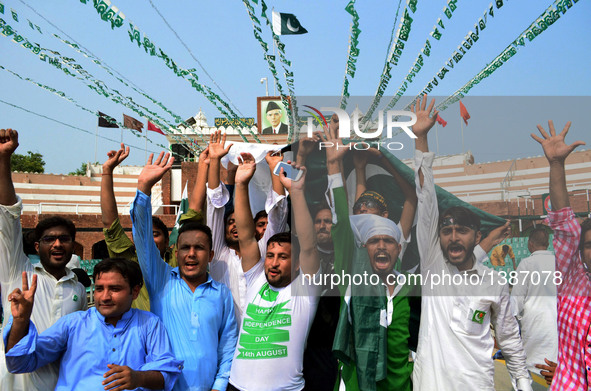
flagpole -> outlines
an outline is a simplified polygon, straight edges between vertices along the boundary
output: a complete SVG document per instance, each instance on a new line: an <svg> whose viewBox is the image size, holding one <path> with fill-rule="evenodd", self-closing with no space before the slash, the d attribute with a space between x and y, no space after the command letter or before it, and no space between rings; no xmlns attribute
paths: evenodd
<svg viewBox="0 0 591 391"><path fill-rule="evenodd" d="M437 122L435 123L436 129L436 146L437 154L439 157L439 148L438 131L438 124Z"/></svg>
<svg viewBox="0 0 591 391"><path fill-rule="evenodd" d="M123 143L123 128L119 128L121 129L121 133L120 137L121 139L121 143Z"/></svg>
<svg viewBox="0 0 591 391"><path fill-rule="evenodd" d="M147 133L148 131L146 127L145 132L145 160L143 161L147 162L147 146L148 142L147 137Z"/></svg>
<svg viewBox="0 0 591 391"><path fill-rule="evenodd" d="M464 155L465 151L464 144L464 139L463 124L463 120L462 118L461 125L461 130L462 146L462 152Z"/></svg>
<svg viewBox="0 0 591 391"><path fill-rule="evenodd" d="M277 80L274 76L274 96L277 96L276 87L277 89ZM275 58L276 54L276 47L275 40L273 40L273 58Z"/></svg>
<svg viewBox="0 0 591 391"><path fill-rule="evenodd" d="M97 162L97 151L98 133L98 123L97 123L95 135L95 147L94 162Z"/></svg>

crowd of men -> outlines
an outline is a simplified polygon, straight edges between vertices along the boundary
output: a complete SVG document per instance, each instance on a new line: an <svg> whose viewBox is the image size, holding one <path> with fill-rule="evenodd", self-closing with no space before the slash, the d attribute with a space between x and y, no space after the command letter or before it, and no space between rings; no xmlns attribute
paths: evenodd
<svg viewBox="0 0 591 391"><path fill-rule="evenodd" d="M565 160L581 142L565 144L570 123L558 134L550 120L548 131L538 125L540 135L531 135L541 145L550 166L549 184L552 206L547 225L540 224L530 233L528 247L532 255L518 264L516 279L509 280L483 264L489 251L510 233L508 222L486 232L477 209L461 203L442 209L433 174L434 154L429 151L427 137L438 115L426 96L416 102L414 179L401 172L386 153L373 149L353 151L338 136L338 118L334 116L325 131L295 143L292 169L303 173L298 180L285 175L285 168L271 174L285 156L272 150L265 156L272 178L264 209L253 216L249 186L258 166L253 154L241 152L237 164L222 168L221 160L231 151L225 136L216 131L199 157L197 176L189 198L189 209L181 218L175 245L169 246L169 228L152 213L151 191L175 161L168 153L150 157L138 178L136 195L130 209L133 242L126 234L119 220L113 182L113 170L129 156L129 147L109 152L102 171L101 205L104 234L109 256L93 267L94 307L87 309L86 290L69 267L77 231L71 221L57 216L39 221L32 240L40 262L32 263L24 250L21 224L22 202L11 181L10 158L18 146L18 133L11 129L0 129L0 283L4 315L0 390L126 390L130 389L199 390L495 390L493 353L500 348L515 390L528 391L543 381L554 390L586 390L591 388L591 219L580 223L570 207L565 176ZM399 194L381 194L368 183L368 165L378 165ZM305 167L321 141L335 147L322 150L323 166L314 173ZM343 281L333 284L333 275L365 276L364 284ZM503 263L508 253L517 267L510 247L492 253ZM348 187L345 172L353 167L354 186ZM555 255L547 249L553 230ZM433 275L448 283L430 284Z"/></svg>

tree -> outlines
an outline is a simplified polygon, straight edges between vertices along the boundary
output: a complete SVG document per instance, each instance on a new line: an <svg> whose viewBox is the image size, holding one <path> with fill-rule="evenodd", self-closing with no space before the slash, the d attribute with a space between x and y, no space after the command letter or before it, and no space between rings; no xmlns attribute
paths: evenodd
<svg viewBox="0 0 591 391"><path fill-rule="evenodd" d="M72 175L85 176L87 171L87 163L82 163L80 167L76 170L69 173L68 174L68 175Z"/></svg>
<svg viewBox="0 0 591 391"><path fill-rule="evenodd" d="M35 153L31 151L27 151L26 155L15 153L11 156L11 170L14 171L26 172L39 173L44 173L44 167L46 163L43 159L43 156L39 153Z"/></svg>

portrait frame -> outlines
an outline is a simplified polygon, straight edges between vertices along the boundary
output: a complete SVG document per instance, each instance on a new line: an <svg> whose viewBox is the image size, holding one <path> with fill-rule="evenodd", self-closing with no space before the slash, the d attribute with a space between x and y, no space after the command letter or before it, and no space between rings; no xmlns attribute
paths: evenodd
<svg viewBox="0 0 591 391"><path fill-rule="evenodd" d="M282 114L280 122L284 124L288 127L288 134L291 130L290 127L290 123L288 115L280 96L267 96L263 97L257 97L257 128L259 134L263 134L263 130L271 126L270 122L267 118L266 113L267 106L272 102L276 103L282 110ZM291 105L291 101L290 97L287 97L290 107Z"/></svg>

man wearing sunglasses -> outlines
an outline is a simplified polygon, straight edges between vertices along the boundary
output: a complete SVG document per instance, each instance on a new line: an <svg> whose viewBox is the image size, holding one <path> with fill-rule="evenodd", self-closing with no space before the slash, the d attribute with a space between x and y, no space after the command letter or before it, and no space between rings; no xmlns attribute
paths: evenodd
<svg viewBox="0 0 591 391"><path fill-rule="evenodd" d="M38 277L36 303L31 318L40 333L47 329L63 316L76 311L87 309L86 294L85 288L78 282L74 273L66 267L72 256L75 237L75 227L71 221L58 217L49 218L41 221L35 229L36 238L35 247L40 257L40 263L33 265L23 251L21 222L22 200L16 195L11 176L10 161L12 155L18 146L18 133L11 129L0 129L0 283L2 292L11 292L22 285L22 272L26 272L30 281L35 273ZM0 389L17 391L24 390L47 390L54 389L58 378L58 366L52 363L28 374L11 374L7 372L4 356L4 346L0 346ZM2 296L5 320L10 317L10 307L6 294Z"/></svg>

